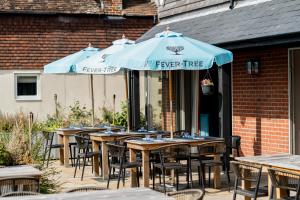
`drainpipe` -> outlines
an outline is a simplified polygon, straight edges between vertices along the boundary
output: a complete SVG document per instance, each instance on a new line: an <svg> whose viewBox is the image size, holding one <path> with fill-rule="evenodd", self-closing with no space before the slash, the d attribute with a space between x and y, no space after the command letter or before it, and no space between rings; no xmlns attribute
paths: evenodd
<svg viewBox="0 0 300 200"><path fill-rule="evenodd" d="M229 8L232 9L234 8L234 0L230 0L230 4Z"/></svg>

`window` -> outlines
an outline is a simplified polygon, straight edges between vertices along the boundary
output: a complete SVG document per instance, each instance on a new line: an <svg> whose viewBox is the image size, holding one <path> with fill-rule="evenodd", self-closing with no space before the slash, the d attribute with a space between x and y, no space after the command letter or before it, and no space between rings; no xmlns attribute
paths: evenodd
<svg viewBox="0 0 300 200"><path fill-rule="evenodd" d="M39 75L37 74L15 74L15 92L16 100L40 100L40 94L39 87L40 89L39 79Z"/></svg>

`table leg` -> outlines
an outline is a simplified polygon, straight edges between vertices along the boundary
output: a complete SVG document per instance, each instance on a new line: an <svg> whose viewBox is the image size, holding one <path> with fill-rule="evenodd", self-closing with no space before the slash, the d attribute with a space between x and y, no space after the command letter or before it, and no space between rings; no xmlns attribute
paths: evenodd
<svg viewBox="0 0 300 200"><path fill-rule="evenodd" d="M64 161L64 166L66 167L70 167L69 162L70 153L69 148L69 136L65 135L63 138L64 150L63 149L64 157L63 155Z"/></svg>
<svg viewBox="0 0 300 200"><path fill-rule="evenodd" d="M214 188L216 188L216 189L221 187L221 171L219 166L215 167L214 168ZM214 155L214 160L216 161L220 161L220 155L216 155L215 157Z"/></svg>
<svg viewBox="0 0 300 200"><path fill-rule="evenodd" d="M93 160L93 164L94 174L95 176L99 176L99 154L97 153L95 155L94 153ZM94 152L100 152L99 151L99 146L97 142L97 141L92 140L92 147Z"/></svg>
<svg viewBox="0 0 300 200"><path fill-rule="evenodd" d="M286 199L287 196L288 198L288 193L289 191L285 189L278 188L276 189L277 199ZM284 184L285 185L287 185L288 181L288 178L284 176L279 176L280 182Z"/></svg>
<svg viewBox="0 0 300 200"><path fill-rule="evenodd" d="M149 164L149 156L150 152L149 150L145 150L143 151L142 152L142 159L143 175L143 186L145 187L149 187L149 171L150 173Z"/></svg>
<svg viewBox="0 0 300 200"><path fill-rule="evenodd" d="M243 180L242 183L242 189L246 189L244 190L250 189L251 185L251 182L249 181ZM250 171L248 169L244 169L244 173L247 174L249 174ZM251 200L251 198L249 197L244 197L244 200Z"/></svg>
<svg viewBox="0 0 300 200"><path fill-rule="evenodd" d="M131 187L137 187L137 175L138 171L137 173L136 168L131 168ZM132 149L129 149L130 161L131 162L136 162L136 151Z"/></svg>
<svg viewBox="0 0 300 200"><path fill-rule="evenodd" d="M103 176L103 180L108 179L109 173L108 155L108 151L106 142L102 142L102 166Z"/></svg>
<svg viewBox="0 0 300 200"><path fill-rule="evenodd" d="M60 156L59 157L60 161L60 165L64 165L64 148L60 148L59 151ZM64 142L64 136L59 134L58 136L58 140L59 144L64 144L63 140Z"/></svg>

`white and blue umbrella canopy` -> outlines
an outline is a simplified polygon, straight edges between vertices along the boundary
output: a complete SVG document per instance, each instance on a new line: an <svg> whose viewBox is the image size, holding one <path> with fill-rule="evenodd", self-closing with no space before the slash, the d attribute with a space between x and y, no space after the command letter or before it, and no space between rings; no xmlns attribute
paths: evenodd
<svg viewBox="0 0 300 200"><path fill-rule="evenodd" d="M141 42L125 50L123 50L110 56L105 59L105 63L109 66L117 66L133 70L184 70L203 70L211 68L215 64L218 66L233 62L233 54L229 51L203 42L184 36L183 34L174 32L168 30L157 34L154 38Z"/></svg>
<svg viewBox="0 0 300 200"><path fill-rule="evenodd" d="M100 49L98 48L94 48L90 46L77 52L67 56L48 64L44 66L44 73L55 73L59 74L76 73L76 67L75 69L76 64L88 58L94 54L100 51Z"/></svg>
<svg viewBox="0 0 300 200"><path fill-rule="evenodd" d="M75 70L77 73L90 74L110 74L118 72L120 69L120 67L116 65L112 66L113 65L106 65L104 61L104 60L106 56L114 54L134 45L135 43L134 41L127 39L126 39L124 35L123 38L118 40L113 41L113 45L96 53L88 58L80 62L75 65Z"/></svg>

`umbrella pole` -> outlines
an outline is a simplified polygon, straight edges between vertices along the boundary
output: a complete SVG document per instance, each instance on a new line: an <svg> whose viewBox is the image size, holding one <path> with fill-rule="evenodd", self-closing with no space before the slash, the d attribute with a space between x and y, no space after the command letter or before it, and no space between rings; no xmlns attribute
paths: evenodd
<svg viewBox="0 0 300 200"><path fill-rule="evenodd" d="M169 98L170 106L169 104L170 108L170 116L171 118L170 123L170 128L171 138L173 138L173 105L172 101L173 97L172 77L172 72L170 69L169 74Z"/></svg>
<svg viewBox="0 0 300 200"><path fill-rule="evenodd" d="M128 71L127 69L124 73L125 85L125 94L126 98L127 112L127 131L129 134L130 128L130 121L129 117L130 109L129 98L128 83Z"/></svg>
<svg viewBox="0 0 300 200"><path fill-rule="evenodd" d="M95 122L95 118L94 107L94 95L93 80L93 76L91 73L90 78L91 93L92 112L92 125L94 128L95 123L94 125Z"/></svg>

